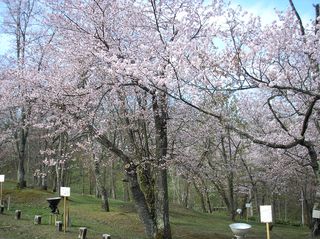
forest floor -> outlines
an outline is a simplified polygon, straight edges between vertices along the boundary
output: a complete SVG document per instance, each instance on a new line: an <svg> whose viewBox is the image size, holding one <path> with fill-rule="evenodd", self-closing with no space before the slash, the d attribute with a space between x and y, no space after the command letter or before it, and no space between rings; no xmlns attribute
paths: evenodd
<svg viewBox="0 0 320 239"><path fill-rule="evenodd" d="M100 208L100 201L92 196L77 194L72 194L68 203L70 211L71 227L67 228L67 232L58 232L53 225L49 225L50 211L46 198L57 196L55 194L44 191L29 189L21 190L9 189L5 189L3 198L5 199L10 195L11 200L10 211L5 210L4 214L0 215L0 238L3 239L66 239L77 238L79 233L79 227L88 227L87 239L102 239L102 234L110 234L113 239L145 239L143 227L139 220L133 203L127 203L117 200L110 200L110 212L102 212ZM193 238L206 239L232 239L232 234L229 228L229 224L232 223L224 213L220 212L216 212L212 214L207 214L185 209L179 206L171 205L171 222L173 237L175 239L189 239ZM271 239L304 239L308 238L309 232L307 228L284 225L275 225L271 233ZM259 239L266 238L264 224L248 221L253 227L246 239ZM34 225L33 220L35 215L42 215L42 225ZM17 209L21 210L22 214L21 220L14 220L14 214ZM63 200L59 205L60 212L63 212Z"/></svg>

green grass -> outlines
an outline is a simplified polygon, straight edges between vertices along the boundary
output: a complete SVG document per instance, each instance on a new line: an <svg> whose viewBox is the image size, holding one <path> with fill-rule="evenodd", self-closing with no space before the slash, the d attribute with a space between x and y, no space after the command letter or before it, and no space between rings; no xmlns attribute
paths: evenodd
<svg viewBox="0 0 320 239"><path fill-rule="evenodd" d="M71 226L66 233L56 231L54 226L49 224L49 218L50 212L46 198L56 195L44 191L28 189L19 191L14 189L15 183L6 182L4 189L4 198L11 197L11 207L10 211L5 211L5 215L0 215L0 239L20 239L24 238L45 239L66 239L77 238L79 227L84 226L88 228L88 239L101 238L102 234L106 233L111 234L113 239L145 239L143 227L139 220L133 203L126 203L116 200L110 200L110 204L111 212L102 212L100 208L100 201L92 196L76 194L72 193L69 203L70 207ZM224 213L215 212L214 214L207 214L185 209L177 205L171 204L171 222L173 238L189 239L193 238L206 239L230 239L232 234L228 226L231 222ZM286 225L275 225L271 233L271 239L304 239L308 238L309 232L306 228ZM258 239L265 238L265 225L250 221L253 228L247 238L250 239ZM42 215L42 225L36 225L33 224L34 215ZM18 221L14 219L14 211L19 208L22 212L22 219ZM58 205L61 213L63 210L63 201Z"/></svg>

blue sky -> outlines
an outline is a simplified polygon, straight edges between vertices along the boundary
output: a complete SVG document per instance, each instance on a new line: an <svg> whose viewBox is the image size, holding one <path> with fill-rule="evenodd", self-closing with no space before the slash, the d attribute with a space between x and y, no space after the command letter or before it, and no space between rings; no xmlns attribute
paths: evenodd
<svg viewBox="0 0 320 239"><path fill-rule="evenodd" d="M275 16L274 9L282 11L286 10L289 6L289 0L228 0L234 5L240 5L249 12L261 17L262 22L267 23L271 22L275 19L276 15ZM313 4L320 3L320 0L293 0L293 1L301 16L304 22L314 19L314 9ZM5 34L3 34L0 29L0 55L4 54L5 51L9 48L10 44L9 37ZM2 24L2 17L3 13L4 5L0 3L0 24Z"/></svg>
<svg viewBox="0 0 320 239"><path fill-rule="evenodd" d="M289 0L228 0L233 4L240 5L249 12L251 12L260 16L263 22L270 22L275 19L274 9L282 11L287 10L289 6ZM320 3L320 0L292 0L296 7L304 22L305 21L314 20L315 12L313 4Z"/></svg>

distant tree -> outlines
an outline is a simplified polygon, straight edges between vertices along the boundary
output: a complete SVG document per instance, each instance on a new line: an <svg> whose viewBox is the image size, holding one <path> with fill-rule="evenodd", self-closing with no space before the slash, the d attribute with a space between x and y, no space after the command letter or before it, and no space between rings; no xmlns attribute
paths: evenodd
<svg viewBox="0 0 320 239"><path fill-rule="evenodd" d="M45 55L45 46L50 40L50 34L46 34L46 29L41 28L39 24L41 18L40 11L41 6L38 1L30 0L2 0L6 8L4 18L3 30L7 33L11 35L14 40L14 50L7 54L7 58L2 59L4 65L1 86L2 90L1 105L1 110L3 118L6 122L7 127L5 132L7 136L7 140L10 138L15 147L18 163L17 178L19 188L26 188L25 169L25 162L27 157L27 153L26 149L31 127L34 122L35 109L33 107L37 98L40 83L39 81L38 74L42 67L42 62Z"/></svg>

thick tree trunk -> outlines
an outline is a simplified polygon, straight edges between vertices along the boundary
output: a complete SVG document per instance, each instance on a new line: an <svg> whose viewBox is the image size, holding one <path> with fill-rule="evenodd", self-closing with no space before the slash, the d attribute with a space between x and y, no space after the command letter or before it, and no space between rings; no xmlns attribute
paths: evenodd
<svg viewBox="0 0 320 239"><path fill-rule="evenodd" d="M18 155L18 161L17 180L17 187L20 189L22 189L26 187L27 186L25 178L25 168L24 164L26 160L26 149L28 133L28 129L25 129L21 128L20 130L19 128L15 135L16 143L16 148ZM24 122L25 118L25 113L22 113L22 119Z"/></svg>
<svg viewBox="0 0 320 239"><path fill-rule="evenodd" d="M135 169L132 169L128 168L127 170L126 168L127 173L127 177L129 181L130 185L132 196L136 204L137 210L141 221L143 222L145 229L146 236L149 238L157 238L158 230L156 221L148 206L145 196L140 187Z"/></svg>
<svg viewBox="0 0 320 239"><path fill-rule="evenodd" d="M169 219L169 205L168 192L167 175L167 171L166 169L162 169L161 171L160 169L160 175L158 175L157 180L158 189L157 194L157 216L158 234L155 238L171 239L171 231Z"/></svg>
<svg viewBox="0 0 320 239"><path fill-rule="evenodd" d="M18 169L17 176L17 180L18 182L17 187L20 189L22 189L26 187L25 172L24 164L25 160L25 157L24 156L20 157L19 155Z"/></svg>
<svg viewBox="0 0 320 239"><path fill-rule="evenodd" d="M100 170L101 160L101 158L94 155L93 154L94 169L96 181L96 185L98 193L101 197L102 202L101 207L103 211L109 212L109 205L107 191L103 184L103 177Z"/></svg>
<svg viewBox="0 0 320 239"><path fill-rule="evenodd" d="M158 164L158 168L159 172L157 175L157 201L156 199L157 207L158 237L156 238L171 239L171 231L169 217L169 205L168 192L167 171L167 167L166 163L167 157L167 149L168 145L167 138L167 118L168 120L166 96L165 91L154 95L152 99L154 119L156 132L155 131L156 153L156 157Z"/></svg>
<svg viewBox="0 0 320 239"><path fill-rule="evenodd" d="M21 189L26 187L27 185L27 183L25 179L25 173L24 164L26 156L24 150L22 150L19 152L18 171L18 188ZM24 147L22 144L21 147Z"/></svg>

